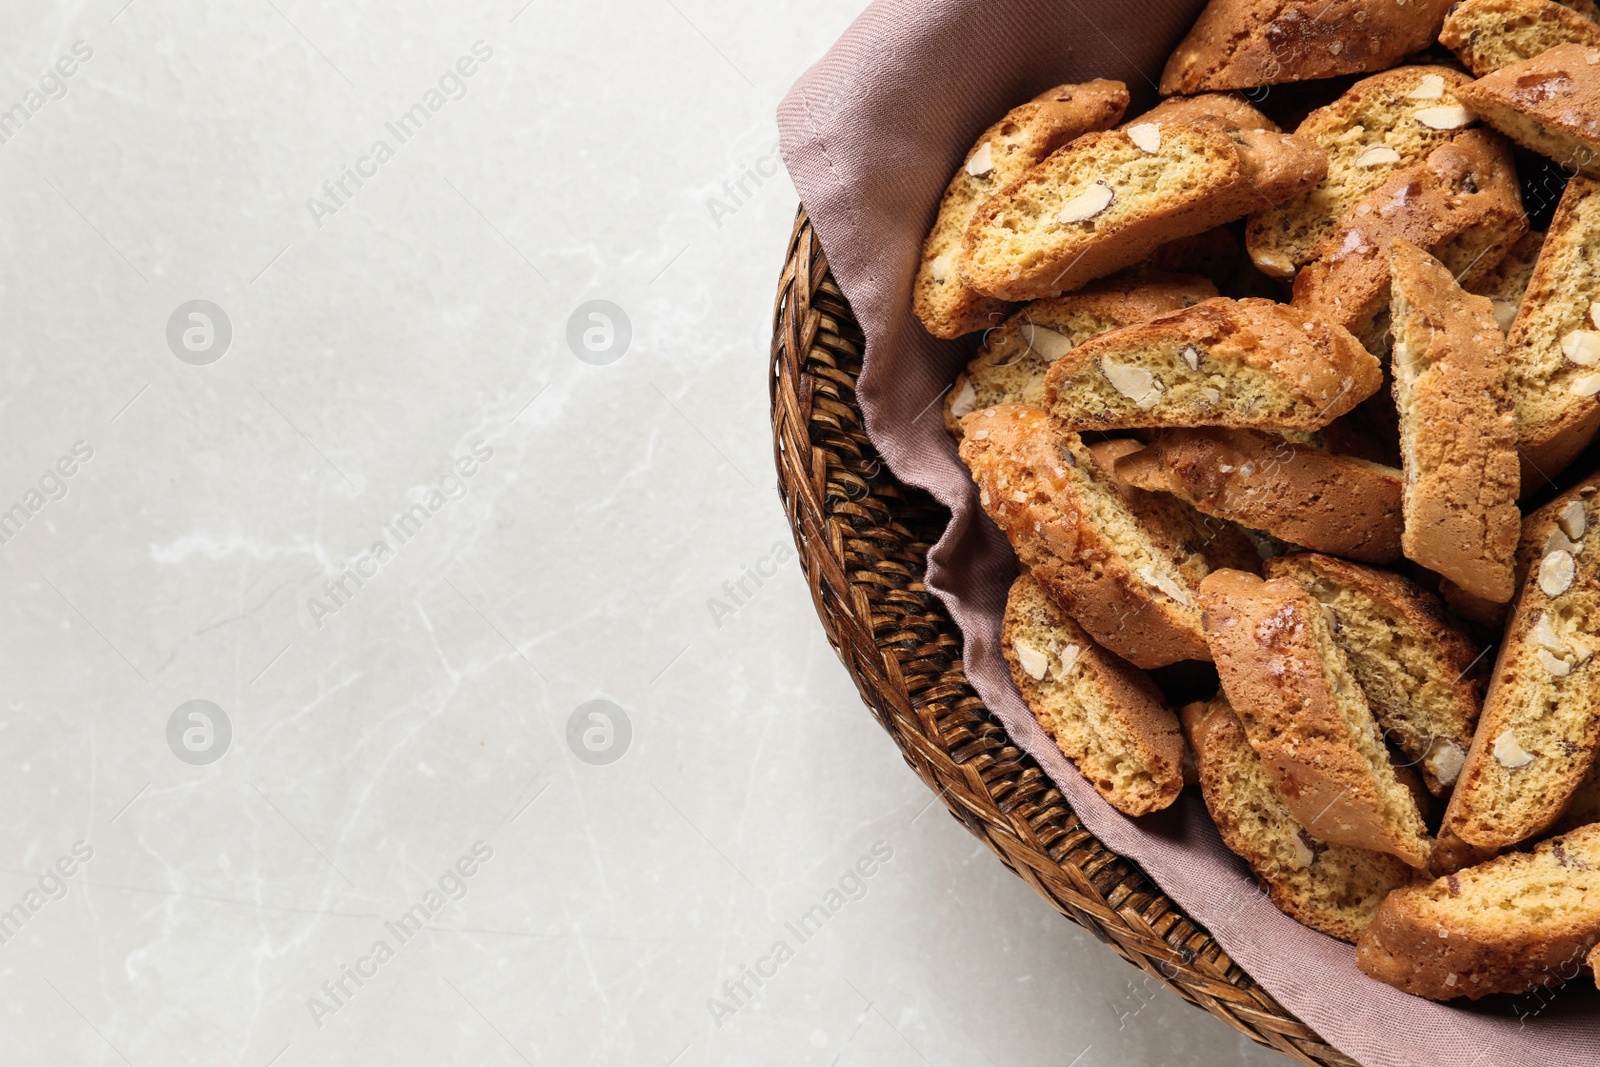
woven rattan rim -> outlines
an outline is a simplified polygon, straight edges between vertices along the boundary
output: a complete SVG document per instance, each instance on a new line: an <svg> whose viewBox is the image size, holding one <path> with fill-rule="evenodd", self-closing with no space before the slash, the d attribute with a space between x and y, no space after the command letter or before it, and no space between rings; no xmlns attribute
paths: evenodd
<svg viewBox="0 0 1600 1067"><path fill-rule="evenodd" d="M1097 936L1137 968L1254 1039L1311 1066L1359 1067L1275 1001L1133 863L1105 847L1083 826L1038 764L1012 741L964 677L959 633L941 604L922 584L928 550L947 522L947 512L926 494L901 485L885 467L867 437L855 393L864 340L802 207L796 219L775 305L771 392L775 455L781 494L811 593L824 629L873 714L898 745L906 762L961 822L1061 913Z"/></svg>

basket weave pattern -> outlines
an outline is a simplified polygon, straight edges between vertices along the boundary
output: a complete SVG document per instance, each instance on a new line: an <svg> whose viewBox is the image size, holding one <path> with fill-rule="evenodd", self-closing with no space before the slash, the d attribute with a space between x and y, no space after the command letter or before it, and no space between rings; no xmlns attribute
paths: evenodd
<svg viewBox="0 0 1600 1067"><path fill-rule="evenodd" d="M905 760L962 823L1056 909L1106 942L1131 964L1254 1039L1309 1065L1359 1067L1276 1002L1135 865L1104 846L1083 826L1037 763L1015 745L964 677L961 636L939 601L922 585L927 553L947 522L947 512L926 494L901 485L882 463L866 434L855 393L864 339L802 208L792 233L776 299L770 387L778 483L808 585L828 638L852 676L867 706L899 747Z"/></svg>

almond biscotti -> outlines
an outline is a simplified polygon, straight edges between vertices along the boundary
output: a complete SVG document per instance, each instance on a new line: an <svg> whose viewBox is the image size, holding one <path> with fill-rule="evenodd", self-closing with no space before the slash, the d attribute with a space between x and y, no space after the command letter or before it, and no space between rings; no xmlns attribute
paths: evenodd
<svg viewBox="0 0 1600 1067"><path fill-rule="evenodd" d="M1163 244L1213 228L1259 208L1261 195L1230 135L1216 124L1169 123L1165 126L1089 133L1053 154L979 209L964 236L962 272L967 283L980 292L1003 300L1030 300L1058 295L1145 259Z"/></svg>
<svg viewBox="0 0 1600 1067"><path fill-rule="evenodd" d="M1508 337L1511 394L1514 401L1524 492L1539 489L1566 467L1600 430L1600 245L1600 182L1576 176L1567 184Z"/></svg>
<svg viewBox="0 0 1600 1067"><path fill-rule="evenodd" d="M1254 186L1265 207L1309 190L1325 176L1328 166L1326 153L1319 145L1307 139L1282 133L1278 126L1241 97L1225 93L1210 93L1198 96L1170 98L1122 127L1136 139L1152 143L1165 123L1209 123L1222 129L1236 145L1249 182Z"/></svg>
<svg viewBox="0 0 1600 1067"><path fill-rule="evenodd" d="M1062 431L1043 411L1022 405L1000 405L967 416L959 453L980 487L980 504L1007 536L1021 562L1060 605L1100 644L1140 667L1161 666L1187 659L1209 659L1197 601L1199 583L1211 569L1201 546L1186 544L1187 534L1141 520L1124 499L1124 488L1102 469L1075 433Z"/></svg>
<svg viewBox="0 0 1600 1067"><path fill-rule="evenodd" d="M1387 893L1414 880L1412 869L1393 856L1325 842L1311 836L1284 804L1274 780L1252 748L1241 723L1222 695L1209 702L1184 706L1180 716L1196 762L1204 799L1226 847L1245 860L1280 910L1313 929L1352 943L1371 920Z"/></svg>
<svg viewBox="0 0 1600 1067"><path fill-rule="evenodd" d="M1557 820L1594 763L1600 744L1600 687L1596 683L1595 651L1600 650L1600 552L1592 547L1600 517L1600 478L1593 478L1529 516L1524 524L1523 543L1533 557L1522 584L1494 669L1477 732L1445 816L1445 825L1466 842L1482 848L1507 848L1537 836Z"/></svg>
<svg viewBox="0 0 1600 1067"><path fill-rule="evenodd" d="M1002 623L1002 650L1012 677L1031 711L1065 754L1101 796L1124 814L1138 816L1169 807L1183 789L1183 742L1177 719L1148 675L1097 645L1050 597L1036 580L1024 573L1011 586Z"/></svg>
<svg viewBox="0 0 1600 1067"><path fill-rule="evenodd" d="M1496 267L1467 287L1471 292L1490 298L1495 319L1503 332L1509 332L1520 308L1545 240L1545 232L1530 231L1518 240Z"/></svg>
<svg viewBox="0 0 1600 1067"><path fill-rule="evenodd" d="M1118 461L1117 476L1148 491L1174 494L1208 515L1228 520L1303 547L1371 562L1388 563L1400 558L1402 478L1400 470L1333 453L1319 446L1263 431L1219 428L1171 429L1158 434L1149 446Z"/></svg>
<svg viewBox="0 0 1600 1067"><path fill-rule="evenodd" d="M1429 46L1438 32L1450 0L1212 0L1169 59L1159 83L1162 95L1245 88L1379 70Z"/></svg>
<svg viewBox="0 0 1600 1067"><path fill-rule="evenodd" d="M932 335L951 339L998 324L1010 311L1005 302L978 294L961 280L958 259L968 224L983 202L1013 182L1061 146L1087 132L1108 129L1121 119L1130 99L1125 84L1116 81L1098 80L1081 84L1057 86L1007 113L1001 120L986 130L969 152L944 194L935 222L924 243L922 257L913 286L913 311Z"/></svg>
<svg viewBox="0 0 1600 1067"><path fill-rule="evenodd" d="M1439 34L1439 42L1451 50L1474 75L1481 77L1507 66L1530 59L1558 45L1577 44L1593 47L1600 46L1600 25L1554 0L1461 0L1448 11Z"/></svg>
<svg viewBox="0 0 1600 1067"><path fill-rule="evenodd" d="M1274 277L1290 279L1301 265L1310 262L1347 212L1396 172L1423 161L1430 153L1476 120L1462 109L1455 92L1470 80L1464 73L1441 66L1412 66L1386 71L1356 83L1334 102L1309 114L1294 134L1322 146L1328 158L1328 174L1310 191L1251 217L1247 231L1247 250L1259 269Z"/></svg>
<svg viewBox="0 0 1600 1067"><path fill-rule="evenodd" d="M1285 804L1310 833L1322 840L1394 855L1416 869L1426 868L1431 842L1416 801L1391 762L1375 719L1345 654L1336 641L1326 611L1299 583L1284 577L1267 581L1238 571L1217 570L1203 580L1200 597L1206 635L1226 695L1245 727L1252 746L1277 781Z"/></svg>
<svg viewBox="0 0 1600 1067"><path fill-rule="evenodd" d="M1393 389L1400 420L1401 453L1405 474L1403 547L1408 558L1450 579L1467 592L1494 602L1509 601L1514 591L1513 560L1521 528L1515 420L1509 395L1506 344L1487 298L1464 293L1444 265L1405 240L1393 242Z"/></svg>
<svg viewBox="0 0 1600 1067"><path fill-rule="evenodd" d="M1465 106L1520 145L1562 164L1570 172L1600 179L1600 48L1565 43L1524 61L1506 66L1458 89L1457 94Z"/></svg>
<svg viewBox="0 0 1600 1067"><path fill-rule="evenodd" d="M1027 304L987 335L977 355L955 381L944 402L945 425L953 435L960 437L960 419L974 411L1004 403L1044 404L1044 376L1052 363L1081 342L1113 329L1142 322L1215 296L1215 287L1203 278L1143 270L1116 275L1064 296Z"/></svg>
<svg viewBox="0 0 1600 1067"><path fill-rule="evenodd" d="M1423 163L1393 174L1346 213L1313 260L1295 277L1293 303L1345 326L1375 352L1382 349L1389 329L1391 248L1396 241L1407 240L1436 255L1466 287L1474 284L1497 265L1528 228L1510 145L1491 131L1471 130L1432 151Z"/></svg>
<svg viewBox="0 0 1600 1067"><path fill-rule="evenodd" d="M1385 735L1419 771L1433 796L1446 796L1460 773L1480 714L1481 682L1474 668L1483 654L1458 623L1451 620L1437 597L1398 574L1315 553L1297 553L1266 560L1262 573L1269 578L1290 578L1302 586L1327 612L1334 636Z"/></svg>
<svg viewBox="0 0 1600 1067"><path fill-rule="evenodd" d="M1258 298L1239 300L1216 298L1136 326L1127 327L1093 338L1059 358L1045 377L1048 409L1070 429L1144 428L1174 426L1216 426L1317 431L1378 390L1383 379L1378 361L1346 330L1293 307Z"/></svg>
<svg viewBox="0 0 1600 1067"><path fill-rule="evenodd" d="M1513 853L1424 884L1397 889L1387 897L1357 942L1356 963L1363 972L1409 993L1440 1001L1463 997L1475 1000L1492 993L1517 993L1563 984L1578 975L1586 956L1600 940L1600 826L1591 826L1539 844L1531 853Z"/></svg>

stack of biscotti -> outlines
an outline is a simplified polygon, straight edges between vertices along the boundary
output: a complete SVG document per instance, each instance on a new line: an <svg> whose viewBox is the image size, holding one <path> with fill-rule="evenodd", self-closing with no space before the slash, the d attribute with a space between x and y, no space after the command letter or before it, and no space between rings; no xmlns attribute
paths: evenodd
<svg viewBox="0 0 1600 1067"><path fill-rule="evenodd" d="M1113 808L1140 818L1178 801L1188 760L1218 831L1282 910L1313 929L1357 943L1366 972L1416 994L1443 999L1532 989L1600 954L1600 668L1600 471L1600 205L1600 9L1588 0L1364 0L1324 5L1212 0L1166 66L1156 107L1130 113L1127 91L1107 81L1060 87L1000 118L964 156L924 247L913 310L936 337L987 331L944 399L945 423L976 483L978 505L1008 539L1021 566L1005 614L1002 651L1021 697L1054 742ZM1237 92L1296 83L1282 95ZM1541 190L1523 206L1523 178Z"/></svg>

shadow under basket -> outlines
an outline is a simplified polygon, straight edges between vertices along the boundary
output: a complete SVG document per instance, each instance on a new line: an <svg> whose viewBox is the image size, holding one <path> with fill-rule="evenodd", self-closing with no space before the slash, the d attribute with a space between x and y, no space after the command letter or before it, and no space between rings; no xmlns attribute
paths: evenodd
<svg viewBox="0 0 1600 1067"><path fill-rule="evenodd" d="M855 387L862 361L864 338L802 207L796 221L776 297L770 388L778 485L808 585L826 634L870 709L910 766L960 822L1060 913L1093 933L1139 970L1252 1038L1305 1064L1359 1067L1278 1003L1134 863L1111 851L1086 829L1036 761L1015 744L963 675L961 635L940 601L923 584L928 549L943 533L949 513L928 495L897 482L866 435Z"/></svg>

